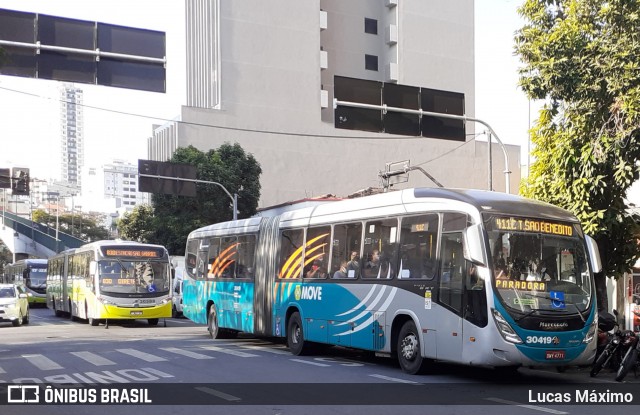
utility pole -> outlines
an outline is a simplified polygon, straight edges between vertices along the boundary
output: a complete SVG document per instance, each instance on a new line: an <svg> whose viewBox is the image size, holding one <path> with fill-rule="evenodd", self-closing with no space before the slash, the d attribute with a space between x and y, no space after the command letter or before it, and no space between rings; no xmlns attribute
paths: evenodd
<svg viewBox="0 0 640 415"><path fill-rule="evenodd" d="M385 113L389 111L424 116L429 116L441 118L475 122L482 124L491 132L490 138L494 137L502 149L505 161L505 168L504 172L505 176L506 193L510 194L510 173L508 156L504 145L490 125L482 120L462 115L458 115L432 112L428 111L408 109L404 108L387 106L386 104L380 105L368 104L345 101L340 101L334 97L334 110L339 106L359 108L379 110L383 111Z"/></svg>

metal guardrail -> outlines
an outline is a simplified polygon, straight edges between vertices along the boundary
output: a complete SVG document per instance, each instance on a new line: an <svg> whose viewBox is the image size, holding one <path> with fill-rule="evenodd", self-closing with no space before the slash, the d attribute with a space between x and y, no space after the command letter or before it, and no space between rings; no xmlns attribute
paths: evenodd
<svg viewBox="0 0 640 415"><path fill-rule="evenodd" d="M66 233L58 231L59 244L55 237L56 229L18 216L12 213L4 211L4 226L8 227L19 233L24 235L32 239L37 243L55 252L59 252L71 248L76 248L83 245L87 242Z"/></svg>

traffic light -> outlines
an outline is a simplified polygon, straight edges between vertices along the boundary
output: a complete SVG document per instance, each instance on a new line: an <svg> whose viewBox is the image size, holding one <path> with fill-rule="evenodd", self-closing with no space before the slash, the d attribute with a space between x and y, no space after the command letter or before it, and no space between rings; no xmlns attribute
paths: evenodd
<svg viewBox="0 0 640 415"><path fill-rule="evenodd" d="M13 195L29 195L30 190L29 185L30 178L29 175L29 168L12 168L11 181L11 187Z"/></svg>

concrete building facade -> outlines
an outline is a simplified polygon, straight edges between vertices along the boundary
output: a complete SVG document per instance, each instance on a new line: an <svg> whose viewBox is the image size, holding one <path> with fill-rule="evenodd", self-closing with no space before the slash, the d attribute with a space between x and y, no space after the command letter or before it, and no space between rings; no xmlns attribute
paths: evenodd
<svg viewBox="0 0 640 415"><path fill-rule="evenodd" d="M466 122L466 140L459 141L340 129L334 126L333 89L336 76L346 77L453 92L464 96L464 115L473 119L475 112L474 6L473 0L450 1L446 0L316 0L302 1L294 0L262 1L190 0L186 2L187 100L177 123L157 127L149 141L149 158L166 162L177 147L192 145L205 152L226 142L238 143L258 160L262 166L260 207L325 194L345 196L360 189L380 186L379 172L385 170L386 163L406 161L427 171L446 187L487 189L491 170L493 189L505 192L505 170L510 171L510 193L517 193L520 176L520 147L504 146L509 162L505 169L505 155L497 144L492 147L492 166L490 170L487 143L475 139L486 130L481 124ZM397 183L395 187L436 186L429 178L413 170L405 183Z"/></svg>
<svg viewBox="0 0 640 415"><path fill-rule="evenodd" d="M114 160L113 163L103 166L104 176L104 197L115 199L115 208L126 211L132 211L135 206L146 202L145 194L138 191L138 166L122 160Z"/></svg>

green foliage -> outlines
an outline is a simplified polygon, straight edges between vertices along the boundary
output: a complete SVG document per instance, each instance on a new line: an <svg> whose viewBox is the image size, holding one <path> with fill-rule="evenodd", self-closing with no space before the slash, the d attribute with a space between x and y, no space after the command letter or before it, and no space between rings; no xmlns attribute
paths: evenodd
<svg viewBox="0 0 640 415"><path fill-rule="evenodd" d="M4 268L7 264L11 264L13 261L13 255L6 245L0 240L0 275L1 277L4 273Z"/></svg>
<svg viewBox="0 0 640 415"><path fill-rule="evenodd" d="M232 199L218 185L197 183L197 197L193 198L161 194L152 194L153 210L140 212L123 217L118 225L118 229L121 235L141 241L164 245L173 255L183 255L188 234L199 227L233 219ZM216 150L210 150L205 153L192 146L177 149L170 162L185 163L195 166L198 180L218 182L232 194L238 193L238 219L246 218L255 214L260 196L260 185L259 178L262 171L260 165L251 154L247 154L238 143L233 145L225 143Z"/></svg>
<svg viewBox="0 0 640 415"><path fill-rule="evenodd" d="M516 33L515 50L524 64L520 71L520 85L530 98L546 100L532 131L535 161L530 170L530 177L521 185L521 192L526 196L546 201L571 210L581 221L586 232L595 238L598 243L606 274L616 278L629 271L640 254L637 243L639 233L638 218L630 212L625 197L630 185L639 178L636 163L640 156L640 2L625 0L526 0L519 10L527 24Z"/></svg>
<svg viewBox="0 0 640 415"><path fill-rule="evenodd" d="M109 239L109 231L101 224L105 219L104 215L99 215L75 212L75 214L65 213L58 215L58 230L65 233L87 241L94 241L98 240ZM32 221L46 225L53 229L56 229L56 215L48 213L41 209L37 209L32 212Z"/></svg>
<svg viewBox="0 0 640 415"><path fill-rule="evenodd" d="M142 242L150 241L153 236L153 224L154 216L153 207L149 205L139 205L134 207L133 211L129 213L125 213L121 219L118 222L117 226L119 234L122 239L133 241Z"/></svg>

